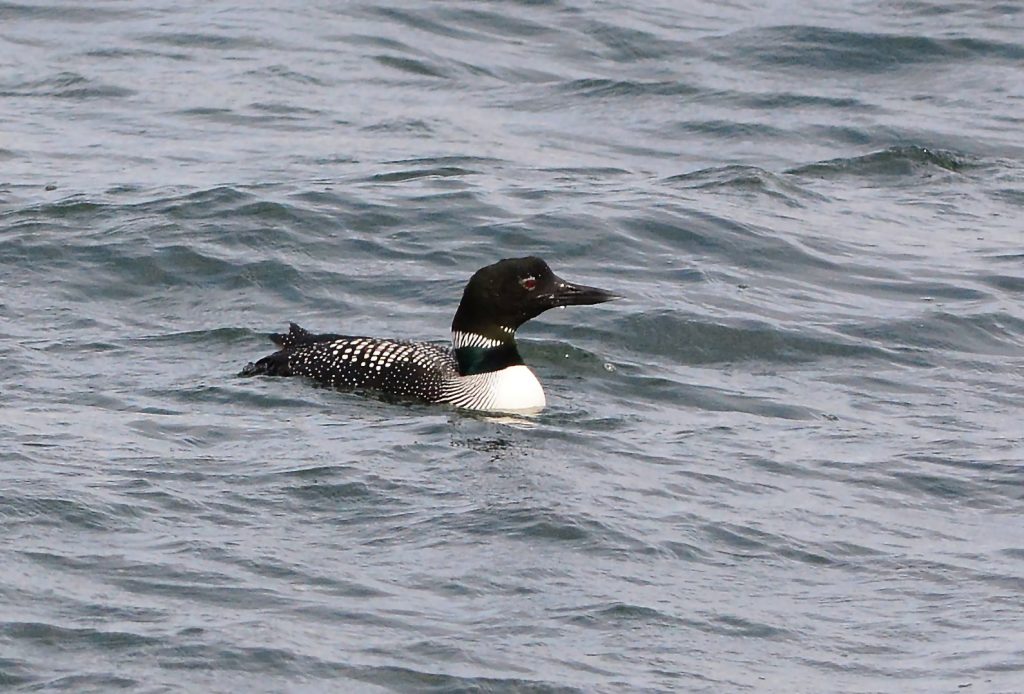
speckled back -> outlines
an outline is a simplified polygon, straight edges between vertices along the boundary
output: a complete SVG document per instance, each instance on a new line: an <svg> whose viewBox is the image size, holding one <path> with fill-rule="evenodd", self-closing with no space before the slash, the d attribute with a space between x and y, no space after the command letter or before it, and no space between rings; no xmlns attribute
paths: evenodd
<svg viewBox="0 0 1024 694"><path fill-rule="evenodd" d="M382 340L373 338L339 336L334 339L295 347L288 350L287 361L289 369L293 374L306 376L320 382L340 389L375 390L399 396L409 396L435 402L441 400L444 384L458 377L457 367L451 349L427 343Z"/></svg>

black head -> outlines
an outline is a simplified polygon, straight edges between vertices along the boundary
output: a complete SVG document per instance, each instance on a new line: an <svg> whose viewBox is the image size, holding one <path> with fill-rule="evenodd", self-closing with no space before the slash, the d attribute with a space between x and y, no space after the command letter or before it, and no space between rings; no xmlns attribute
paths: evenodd
<svg viewBox="0 0 1024 694"><path fill-rule="evenodd" d="M619 298L614 294L597 288L569 283L556 276L542 258L532 257L504 259L477 271L468 282L452 325L452 330L471 333L498 340L508 339L519 326L548 309L561 306L597 304Z"/></svg>

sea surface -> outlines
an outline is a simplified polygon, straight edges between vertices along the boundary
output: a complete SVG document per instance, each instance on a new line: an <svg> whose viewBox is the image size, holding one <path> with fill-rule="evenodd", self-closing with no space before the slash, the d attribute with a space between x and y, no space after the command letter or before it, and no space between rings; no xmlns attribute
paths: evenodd
<svg viewBox="0 0 1024 694"><path fill-rule="evenodd" d="M821 2L558 0L274 3L0 0L0 689L21 692L1024 692L1024 3L971 0ZM547 313L519 330L522 354L545 385L549 407L537 417L494 417L319 388L301 379L239 378L241 366L273 351L267 336L295 321L312 330L444 342L467 277L500 257L542 255L562 277L624 294L624 301Z"/></svg>

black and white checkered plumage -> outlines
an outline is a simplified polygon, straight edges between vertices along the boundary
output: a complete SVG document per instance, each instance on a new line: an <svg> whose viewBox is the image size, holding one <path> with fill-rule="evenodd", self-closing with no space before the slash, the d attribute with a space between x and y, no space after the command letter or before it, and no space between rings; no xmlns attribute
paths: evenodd
<svg viewBox="0 0 1024 694"><path fill-rule="evenodd" d="M345 390L374 391L391 396L448 404L465 409L492 411L537 411L546 405L543 390L530 369L524 365L516 347L515 332L521 324L551 307L575 304L593 304L614 299L615 295L595 288L567 283L555 276L542 259L531 257L504 260L479 270L469 281L452 325L452 347L445 347L434 344L332 334L313 334L293 323L288 333L270 336L280 350L243 368L242 375L305 376L323 384Z"/></svg>

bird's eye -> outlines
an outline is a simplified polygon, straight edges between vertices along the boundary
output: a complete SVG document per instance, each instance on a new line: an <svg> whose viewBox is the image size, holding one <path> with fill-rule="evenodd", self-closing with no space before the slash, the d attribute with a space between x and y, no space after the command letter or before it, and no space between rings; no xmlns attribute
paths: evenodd
<svg viewBox="0 0 1024 694"><path fill-rule="evenodd" d="M528 291L533 291L536 287L536 280L533 276L529 276L521 279L520 282L521 286Z"/></svg>

